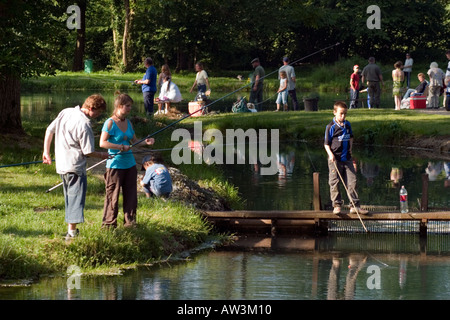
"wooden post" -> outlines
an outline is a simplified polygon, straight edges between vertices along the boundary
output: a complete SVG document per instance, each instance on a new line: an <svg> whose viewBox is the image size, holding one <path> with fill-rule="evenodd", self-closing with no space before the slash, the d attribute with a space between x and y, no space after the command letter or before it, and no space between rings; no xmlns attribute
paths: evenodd
<svg viewBox="0 0 450 320"><path fill-rule="evenodd" d="M421 206L420 210L423 211L428 211L428 183L429 179L428 178L428 174L422 174L422 191Z"/></svg>
<svg viewBox="0 0 450 320"><path fill-rule="evenodd" d="M419 233L421 237L423 237L427 236L427 224L428 220L426 219L421 219L421 221L419 227Z"/></svg>
<svg viewBox="0 0 450 320"><path fill-rule="evenodd" d="M313 202L313 206L315 211L320 211L321 209L320 189L319 176L319 172L314 172L313 175L313 189L314 193Z"/></svg>

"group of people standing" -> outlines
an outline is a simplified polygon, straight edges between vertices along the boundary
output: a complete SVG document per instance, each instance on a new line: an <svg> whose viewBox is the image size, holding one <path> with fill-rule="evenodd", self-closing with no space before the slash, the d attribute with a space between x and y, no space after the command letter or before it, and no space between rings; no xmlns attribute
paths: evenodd
<svg viewBox="0 0 450 320"><path fill-rule="evenodd" d="M169 66L166 64L162 66L161 71L158 77L157 71L153 64L153 60L149 57L144 60L144 64L146 71L142 79L138 79L133 82L142 85L142 91L144 99L144 105L147 116L152 116L154 113L154 103L158 103L158 111L154 114L164 114L170 111L171 102L176 103L182 101L182 95L177 85L172 80L171 72ZM192 92L197 85L198 95L206 95L207 91L210 91L209 79L207 73L204 69L202 62L197 62L195 66L197 74L196 73L196 78L190 92ZM158 89L160 92L159 96L155 99L155 95Z"/></svg>
<svg viewBox="0 0 450 320"><path fill-rule="evenodd" d="M429 81L425 80L425 73L419 73L418 76L420 83L415 89L410 89L412 69L414 61L409 53L407 52L405 62L397 61L394 65L394 69L392 72L392 79L393 83L392 92L394 98L395 110L401 110L402 100L407 99L412 95L423 95L428 86L427 105L428 109L439 109L439 99L440 95L444 94L444 108L450 101L447 101L447 94L443 91L450 93L449 85L450 77L450 61L446 72L444 73L438 66L437 62L432 62L427 73L429 77ZM359 100L359 94L363 84L367 84L368 100L369 107L378 108L380 104L381 87L383 84L383 77L381 69L375 62L375 58L370 56L368 65L363 69L361 74L358 64L354 66L353 71L350 77L350 108L356 108ZM447 59L450 60L450 49L446 53ZM406 93L405 90L405 81L406 83Z"/></svg>
<svg viewBox="0 0 450 320"><path fill-rule="evenodd" d="M63 180L63 188L65 200L65 220L68 225L66 239L74 238L80 233L76 225L84 222L84 210L87 187L86 165L88 157L94 157L106 160L106 171L104 175L106 190L102 222L102 228L115 228L118 224L119 196L122 191L123 201L124 227L132 227L136 225L137 198L137 174L136 161L131 149L144 141L147 145L154 145L154 138L137 139L131 120L127 118L132 108L133 100L128 94L119 93L115 98L113 114L103 124L99 145L101 148L108 149L108 152L95 152L94 134L89 120L99 117L106 109L106 102L101 95L95 94L88 97L81 107L67 108L61 111L55 120L48 126L44 140L43 163L51 164L50 149L53 138L55 136L55 154L56 170ZM146 193L164 197L172 191L172 182L167 169L161 162L160 158L152 154L144 158L142 169L146 171L142 184Z"/></svg>
<svg viewBox="0 0 450 320"><path fill-rule="evenodd" d="M277 107L276 111L288 111L288 97L290 97L292 101L292 109L295 111L299 110L297 97L296 94L296 77L294 67L290 65L290 61L288 57L282 58L283 66L278 69L278 78L280 81L280 85L277 91L277 96L276 101ZM263 87L265 75L265 71L261 64L259 58L255 58L251 62L254 71L251 76L251 91L249 101L249 103L255 106L257 111L262 111L263 95Z"/></svg>

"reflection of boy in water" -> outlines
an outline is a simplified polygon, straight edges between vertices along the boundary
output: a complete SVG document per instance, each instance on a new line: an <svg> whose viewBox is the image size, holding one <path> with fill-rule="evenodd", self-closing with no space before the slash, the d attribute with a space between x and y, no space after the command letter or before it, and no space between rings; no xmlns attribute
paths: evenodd
<svg viewBox="0 0 450 320"><path fill-rule="evenodd" d="M344 300L350 300L354 298L355 292L356 280L359 272L364 266L367 260L367 256L355 255L350 255L349 260L348 271L344 291ZM327 299L332 300L341 299L338 295L338 291L339 283L338 284L341 263L341 259L337 258L333 258L329 276L328 287Z"/></svg>

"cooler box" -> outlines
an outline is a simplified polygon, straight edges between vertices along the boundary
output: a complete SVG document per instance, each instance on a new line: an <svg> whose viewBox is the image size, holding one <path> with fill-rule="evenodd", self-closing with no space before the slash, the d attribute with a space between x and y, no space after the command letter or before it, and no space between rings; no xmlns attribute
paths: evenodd
<svg viewBox="0 0 450 320"><path fill-rule="evenodd" d="M411 96L410 99L410 109L424 109L426 108L426 104L427 96L421 95L423 96Z"/></svg>
<svg viewBox="0 0 450 320"><path fill-rule="evenodd" d="M196 112L196 111L204 107L205 107L206 102L204 101L192 101L188 103L189 113L193 115L192 116L192 117L196 117L206 114L206 108L201 111ZM194 114L192 114L192 113L197 112Z"/></svg>

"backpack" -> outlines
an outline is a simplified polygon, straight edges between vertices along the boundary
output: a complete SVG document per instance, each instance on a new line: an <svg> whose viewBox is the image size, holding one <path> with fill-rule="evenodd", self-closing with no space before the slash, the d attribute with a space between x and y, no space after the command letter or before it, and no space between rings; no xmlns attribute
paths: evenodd
<svg viewBox="0 0 450 320"><path fill-rule="evenodd" d="M247 107L247 102L245 97L242 97L234 103L232 107L232 112L234 113L247 112L251 112Z"/></svg>

